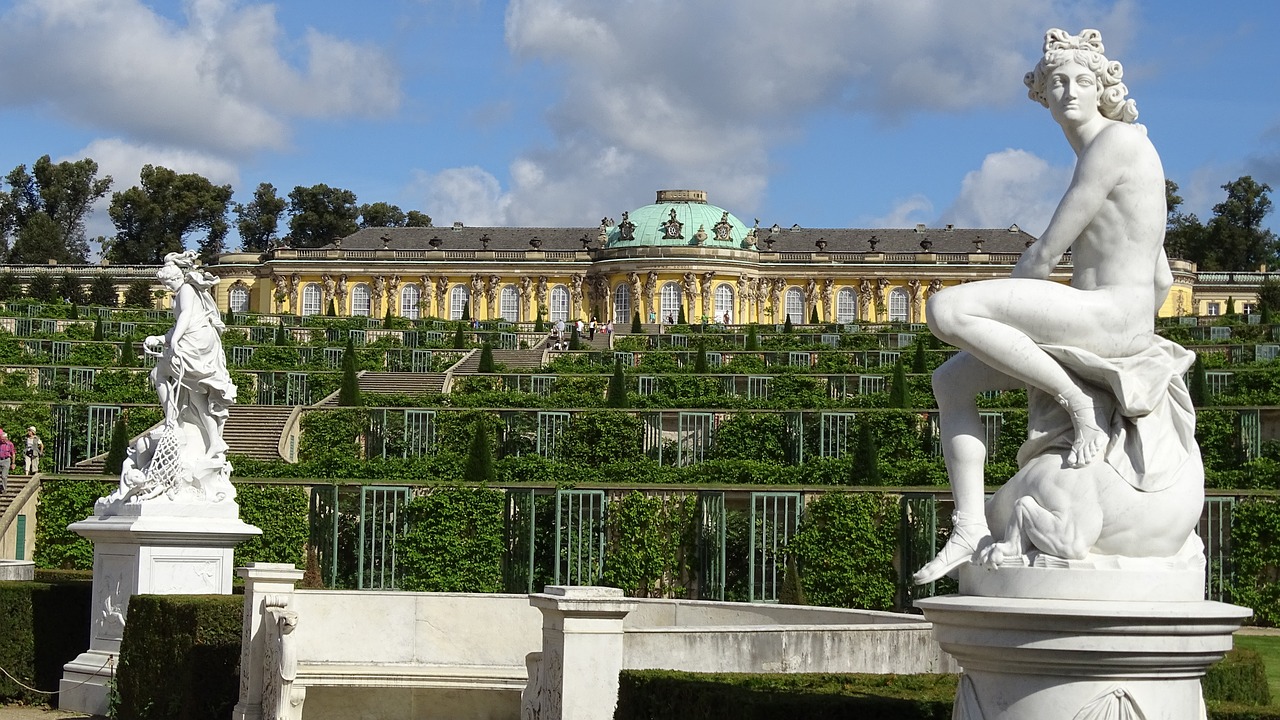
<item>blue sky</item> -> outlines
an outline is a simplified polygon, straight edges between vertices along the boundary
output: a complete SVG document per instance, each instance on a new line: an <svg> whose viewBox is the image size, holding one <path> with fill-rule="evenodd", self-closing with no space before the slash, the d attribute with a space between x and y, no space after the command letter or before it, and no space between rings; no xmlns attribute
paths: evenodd
<svg viewBox="0 0 1280 720"><path fill-rule="evenodd" d="M1042 230L1070 176L1073 155L1047 111L1026 98L1021 76L1034 65L1046 28L1101 29L1108 56L1125 64L1125 80L1171 178L1180 184L1187 209L1207 219L1225 183L1247 173L1280 189L1280 47L1271 36L1280 23L1280 2L1157 0L791 0L508 0L239 1L225 0L11 0L0 3L0 172L49 154L56 160L93 157L122 191L148 162L231 184L242 203L262 181L286 193L296 185L323 183L353 190L361 202L385 201L429 213L438 225L589 226L651 201L659 188L697 188L747 222L814 227L866 227L948 223ZM113 232L103 206L88 223L93 235Z"/></svg>

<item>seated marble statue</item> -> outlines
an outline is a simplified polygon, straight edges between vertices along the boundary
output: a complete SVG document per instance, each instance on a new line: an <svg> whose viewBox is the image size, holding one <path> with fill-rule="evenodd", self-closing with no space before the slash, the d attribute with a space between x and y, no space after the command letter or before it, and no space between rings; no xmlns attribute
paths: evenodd
<svg viewBox="0 0 1280 720"><path fill-rule="evenodd" d="M1074 36L1058 29L1047 32L1042 59L1025 78L1030 97L1048 108L1078 158L1073 177L1045 232L1022 255L1009 278L971 283L939 291L927 303L928 324L936 336L962 350L936 370L933 385L940 413L941 444L956 504L952 534L938 555L913 576L915 583L930 583L972 561L991 568L1037 555L1069 561L1092 555L1172 557L1185 551L1201 511L1204 473L1194 438L1194 413L1181 378L1195 356L1154 334L1154 317L1173 284L1163 245L1166 220L1164 171L1125 87L1120 64L1105 58L1100 33L1091 29ZM974 397L981 391L1027 388L1030 404L1030 437L1019 453L1020 471L986 504L984 497L985 436ZM1073 271L1069 285L1048 280L1062 255L1070 249Z"/></svg>
<svg viewBox="0 0 1280 720"><path fill-rule="evenodd" d="M173 294L174 326L163 336L149 336L143 343L144 353L156 360L149 377L158 394L164 418L163 423L138 440L128 453L119 489L105 500L109 501L145 500L164 495L172 499L218 501L234 499L234 489L229 480L230 467L225 458L227 448L222 430L237 393L226 366L221 337L225 328L211 293L219 278L196 268L194 252L169 253L156 276Z"/></svg>

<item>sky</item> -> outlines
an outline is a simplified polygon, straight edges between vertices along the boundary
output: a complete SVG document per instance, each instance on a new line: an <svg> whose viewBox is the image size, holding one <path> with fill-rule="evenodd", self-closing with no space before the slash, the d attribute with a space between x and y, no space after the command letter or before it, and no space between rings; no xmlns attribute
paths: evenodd
<svg viewBox="0 0 1280 720"><path fill-rule="evenodd" d="M321 183L354 191L360 203L387 202L429 214L436 225L588 227L654 201L656 189L695 188L746 222L788 227L1019 226L1038 235L1070 180L1074 155L1047 110L1027 98L1022 78L1039 57L1045 29L1099 29L1109 58L1122 62L1130 96L1188 210L1206 220L1225 195L1220 186L1245 174L1280 190L1279 3L1269 0L787 0L364 0L152 0L0 0L0 173L48 154L56 161L93 158L118 192L136 184L143 164L159 165L233 186L236 202L248 202L259 183L272 183L280 193ZM103 200L87 222L90 236L114 234Z"/></svg>

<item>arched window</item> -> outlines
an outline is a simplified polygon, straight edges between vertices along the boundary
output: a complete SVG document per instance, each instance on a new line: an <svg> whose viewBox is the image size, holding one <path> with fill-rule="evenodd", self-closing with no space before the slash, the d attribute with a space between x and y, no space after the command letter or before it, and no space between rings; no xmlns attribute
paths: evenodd
<svg viewBox="0 0 1280 720"><path fill-rule="evenodd" d="M229 308L232 312L246 312L249 307L249 302L250 294L248 289L242 285L233 285L228 294Z"/></svg>
<svg viewBox="0 0 1280 720"><path fill-rule="evenodd" d="M909 316L909 297L906 291L901 288L894 288L889 295L889 313L888 318L889 322L898 322L903 323L908 322Z"/></svg>
<svg viewBox="0 0 1280 720"><path fill-rule="evenodd" d="M502 288L500 296L500 316L505 320L512 322L518 321L519 317L519 292L517 288L511 285Z"/></svg>
<svg viewBox="0 0 1280 720"><path fill-rule="evenodd" d="M400 295L400 316L414 321L420 317L420 310L421 292L417 285L411 283L402 287Z"/></svg>
<svg viewBox="0 0 1280 720"><path fill-rule="evenodd" d="M838 292L836 302L836 322L842 324L848 324L857 321L857 298L853 289L849 288L843 288Z"/></svg>
<svg viewBox="0 0 1280 720"><path fill-rule="evenodd" d="M370 290L368 285L361 283L353 286L350 293L351 299L351 316L370 316Z"/></svg>
<svg viewBox="0 0 1280 720"><path fill-rule="evenodd" d="M682 290L679 284L674 282L668 282L661 288L660 303L660 314L659 322L667 323L670 318L671 323L678 320L682 303Z"/></svg>
<svg viewBox="0 0 1280 720"><path fill-rule="evenodd" d="M714 291L714 322L722 322L726 324L732 324L734 317L734 290L728 283L718 285Z"/></svg>
<svg viewBox="0 0 1280 720"><path fill-rule="evenodd" d="M786 291L785 300L785 318L789 318L792 324L801 324L806 321L805 314L805 305L803 293L798 287L791 287Z"/></svg>
<svg viewBox="0 0 1280 720"><path fill-rule="evenodd" d="M464 285L454 285L450 292L450 320L457 320L462 319L468 308L470 300L470 294L468 288Z"/></svg>
<svg viewBox="0 0 1280 720"><path fill-rule="evenodd" d="M563 286L557 286L551 289L549 296L550 312L549 318L552 322L569 320L569 310L570 298L568 290Z"/></svg>
<svg viewBox="0 0 1280 720"><path fill-rule="evenodd" d="M320 286L315 283L310 283L304 286L302 293L302 315L307 316L320 314L321 310L322 291Z"/></svg>
<svg viewBox="0 0 1280 720"><path fill-rule="evenodd" d="M619 323L629 323L632 319L632 299L630 285L623 283L617 286L614 292L613 315L614 322Z"/></svg>

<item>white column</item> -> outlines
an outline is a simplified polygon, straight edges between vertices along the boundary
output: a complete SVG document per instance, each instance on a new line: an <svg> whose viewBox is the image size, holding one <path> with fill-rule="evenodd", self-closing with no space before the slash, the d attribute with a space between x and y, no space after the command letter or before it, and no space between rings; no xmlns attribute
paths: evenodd
<svg viewBox="0 0 1280 720"><path fill-rule="evenodd" d="M264 683L264 642L266 633L263 620L268 597L276 596L277 604L287 605L287 597L293 594L296 584L303 576L304 572L291 564L265 563L252 563L245 567L237 568L236 574L245 579L245 597L242 627L242 647L239 698L232 715L232 720L259 720L263 717L262 698Z"/></svg>
<svg viewBox="0 0 1280 720"><path fill-rule="evenodd" d="M617 698L619 674L623 666L623 623L626 615L638 606L626 600L622 590L614 588L548 586L543 593L530 595L530 603L543 612L543 646L536 685L525 702L540 720L610 720L613 716Z"/></svg>

